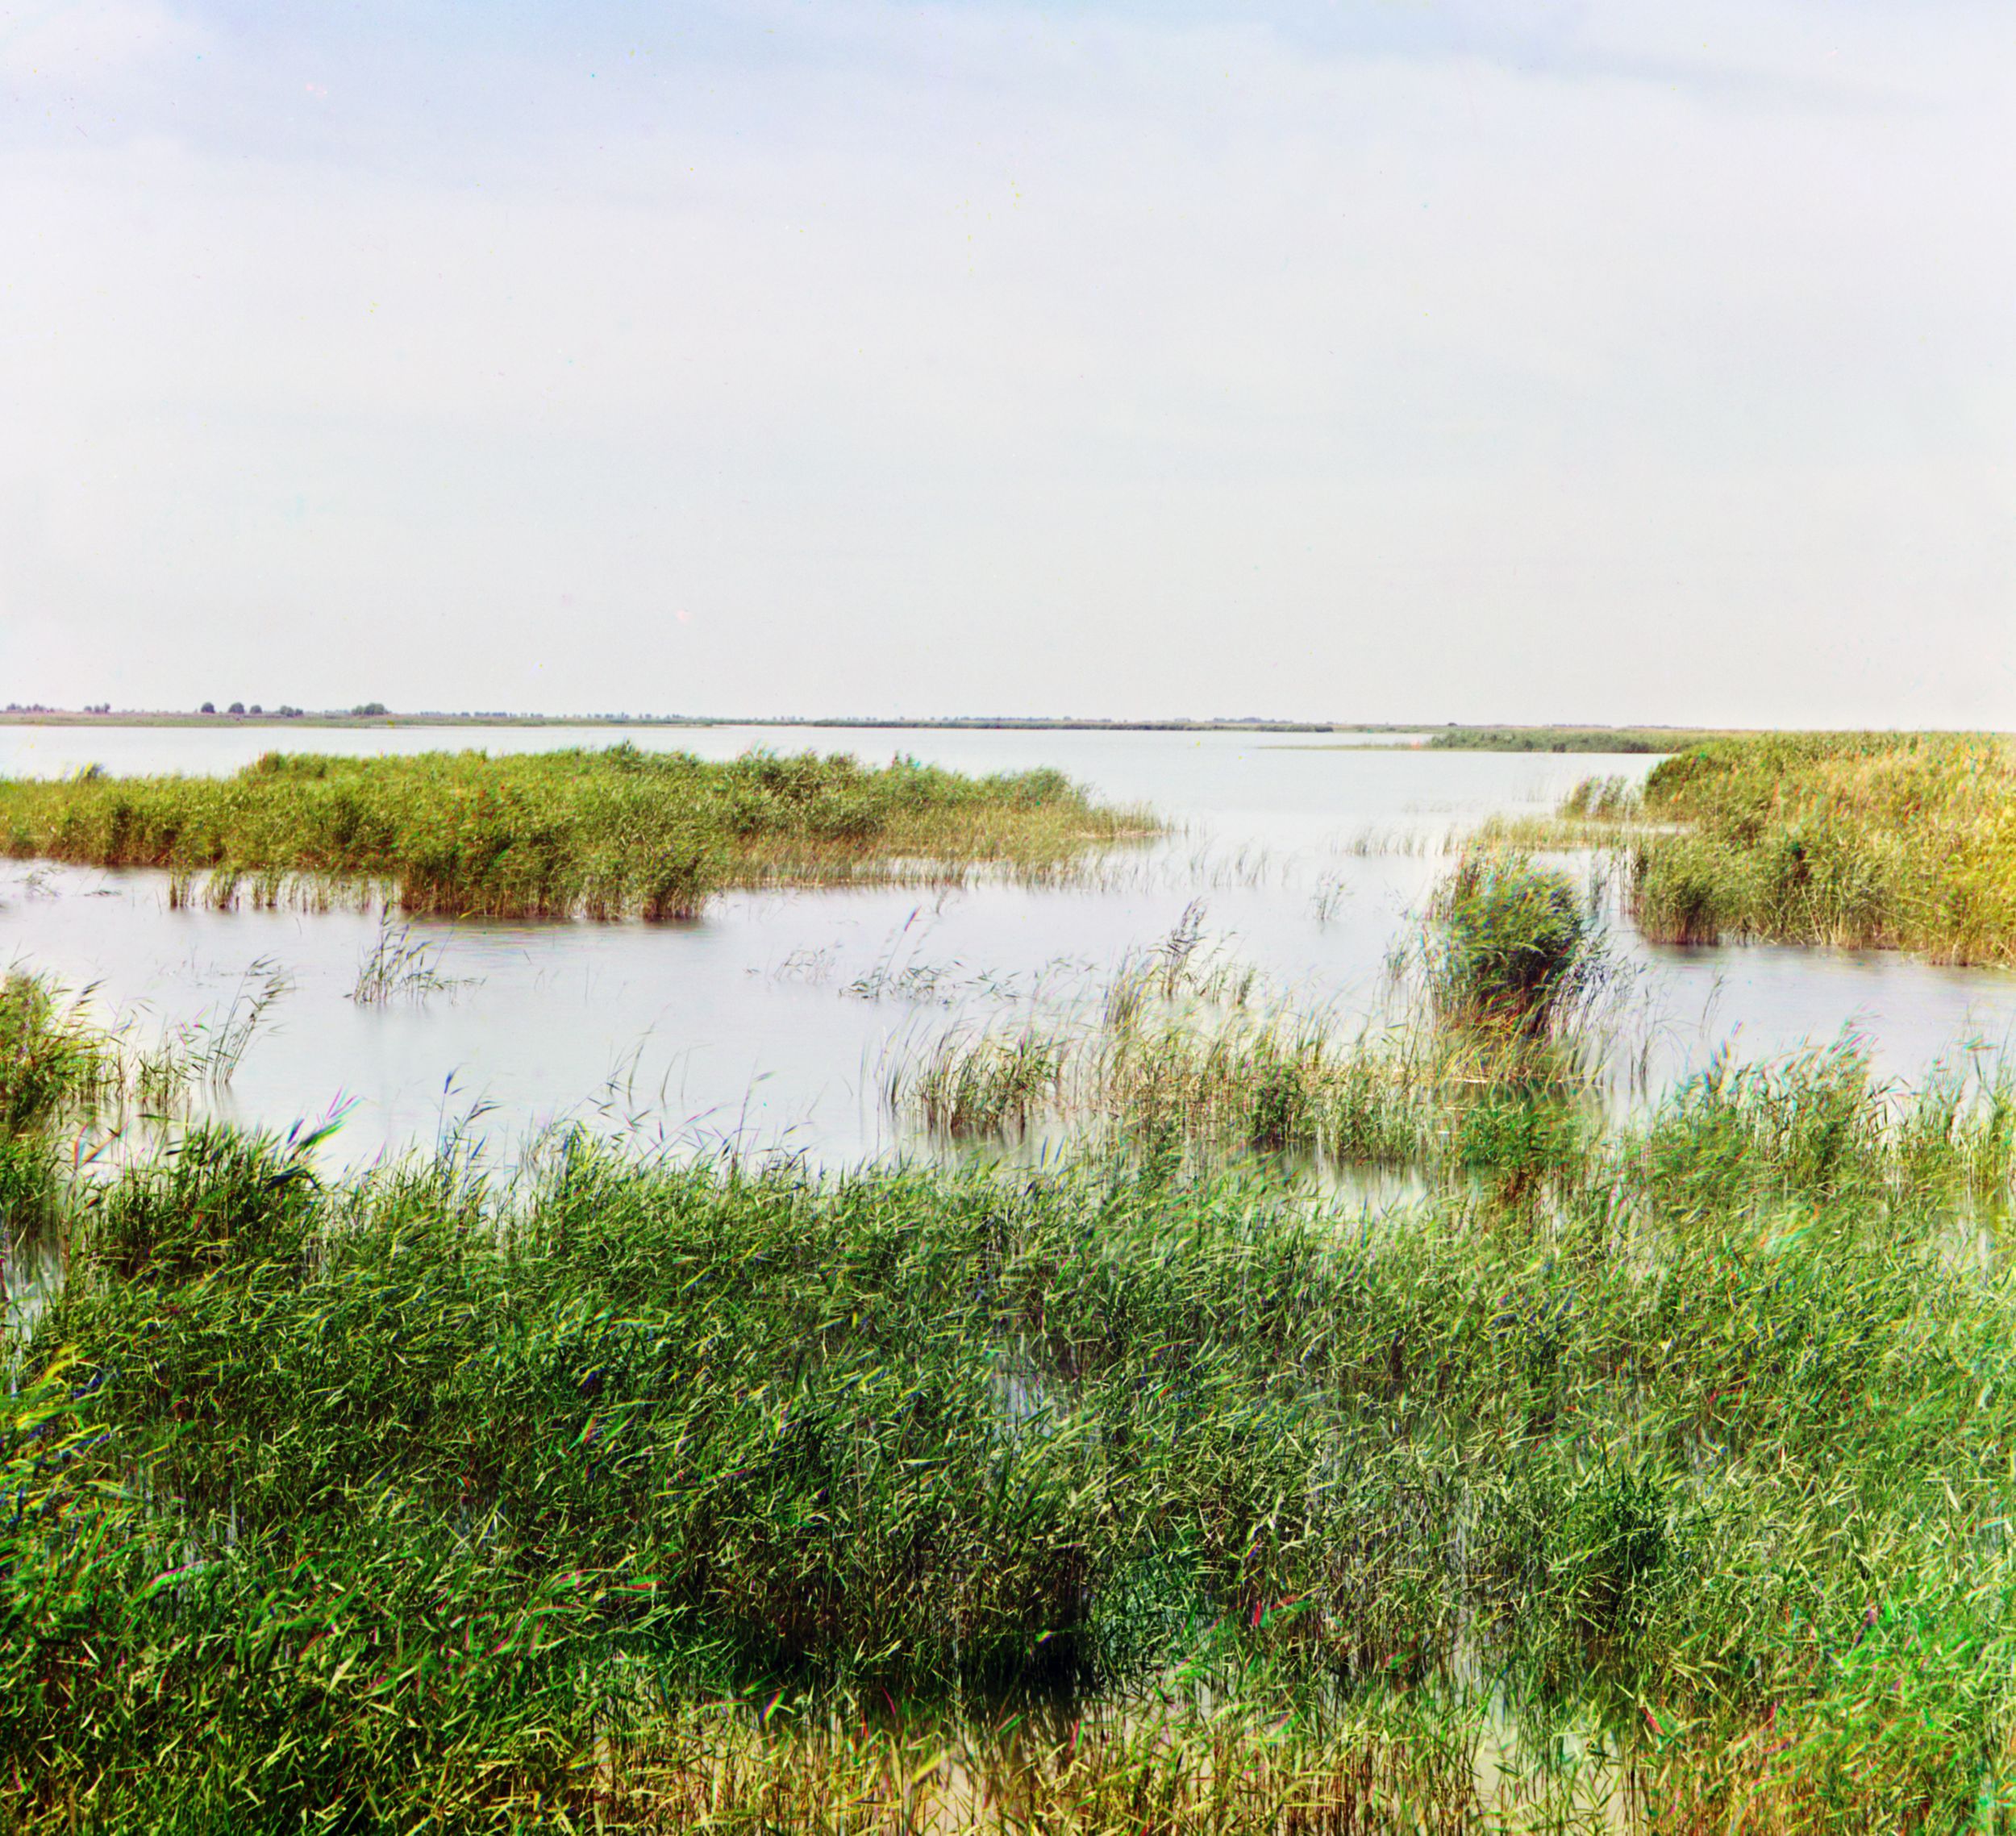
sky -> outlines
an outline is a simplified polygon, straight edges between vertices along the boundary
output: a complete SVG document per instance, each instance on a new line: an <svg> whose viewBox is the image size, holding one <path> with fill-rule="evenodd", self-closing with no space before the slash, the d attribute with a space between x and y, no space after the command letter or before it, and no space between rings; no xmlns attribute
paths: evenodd
<svg viewBox="0 0 2016 1836"><path fill-rule="evenodd" d="M198 702L752 715L1018 714L2016 727L2016 12L2006 0L1154 0L479 3L0 0L0 702L192 708Z"/></svg>

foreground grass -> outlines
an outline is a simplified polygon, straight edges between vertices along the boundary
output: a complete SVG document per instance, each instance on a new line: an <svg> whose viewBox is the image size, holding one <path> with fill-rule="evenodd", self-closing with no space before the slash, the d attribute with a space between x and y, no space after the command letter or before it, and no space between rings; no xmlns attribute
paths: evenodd
<svg viewBox="0 0 2016 1836"><path fill-rule="evenodd" d="M1054 771L973 778L908 761L869 768L848 757L748 756L725 764L619 745L608 749L494 757L477 752L360 759L271 754L233 777L111 778L92 773L63 781L0 781L0 847L10 855L102 866L164 868L177 875L177 895L228 904L245 895L263 904L358 888L380 889L411 913L501 916L684 917L726 886L887 880L995 864L1048 872L1152 826L1143 814L1097 806Z"/></svg>
<svg viewBox="0 0 2016 1836"><path fill-rule="evenodd" d="M1943 960L1971 963L2016 962L2016 753L2007 738L1991 735L1843 734L1761 735L1697 745L1655 766L1639 799L1618 785L1582 786L1562 813L1576 839L1621 841L1626 848L1628 896L1638 925L1654 941L1696 943L1752 939L1911 949Z"/></svg>
<svg viewBox="0 0 2016 1836"><path fill-rule="evenodd" d="M1720 1072L1597 1144L1540 1200L1458 1193L1373 1220L1329 1213L1262 1184L1092 1169L1035 1178L882 1172L830 1180L636 1164L570 1139L512 1189L431 1162L326 1186L283 1143L207 1129L93 1194L77 1222L69 1281L34 1327L1 1455L11 1513L0 1530L0 1753L15 1828L202 1829L340 1827L968 1827L1264 1829L1464 1826L1495 1767L1524 1779L1491 1801L1556 1827L1593 1797L1657 1828L1950 1827L2003 1801L2015 1725L2016 1289L1980 1235L2007 1193L2010 1115L1927 1097L1900 1108L1843 1060L1767 1075Z"/></svg>

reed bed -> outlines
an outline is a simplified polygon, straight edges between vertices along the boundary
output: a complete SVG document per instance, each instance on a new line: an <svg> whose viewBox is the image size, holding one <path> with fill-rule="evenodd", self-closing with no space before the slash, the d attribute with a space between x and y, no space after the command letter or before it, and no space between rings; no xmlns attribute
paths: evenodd
<svg viewBox="0 0 2016 1836"><path fill-rule="evenodd" d="M104 1035L86 1022L79 1003L67 1003L49 979L17 968L0 976L0 1131L17 1132L45 1126L99 1093L112 1074L114 1059Z"/></svg>
<svg viewBox="0 0 2016 1836"><path fill-rule="evenodd" d="M2006 737L1993 735L1850 733L1757 735L1696 744L1655 766L1638 798L1617 783L1586 783L1567 802L1548 839L1558 845L1610 845L1622 851L1629 907L1639 928L1653 941L1685 944L1752 940L1909 949L1944 962L2005 963L2016 960L2016 757Z"/></svg>
<svg viewBox="0 0 2016 1836"><path fill-rule="evenodd" d="M8 1307L10 1264L14 1245L49 1225L58 1211L64 1147L60 1126L115 1094L123 1086L121 1061L114 1042L85 1018L82 1001L66 1000L50 979L15 967L0 976L0 1317Z"/></svg>
<svg viewBox="0 0 2016 1836"><path fill-rule="evenodd" d="M137 1123L144 1155L200 1091L226 1089L248 1048L289 985L273 964L262 960L251 965L221 1010L150 1039L133 1015L109 1025L92 1014L94 991L69 993L49 977L17 967L0 978L0 1318L4 1316L21 1284L19 1263L31 1269L59 1251L65 1188L102 1157L123 1152L125 1131Z"/></svg>
<svg viewBox="0 0 2016 1836"><path fill-rule="evenodd" d="M504 1184L445 1158L323 1182L305 1144L197 1127L173 1151L75 1195L69 1277L14 1355L0 1545L0 1765L17 1829L310 1828L335 1805L357 1827L993 1829L1941 1828L2003 1814L2015 1723L2016 1291L2000 1251L2016 1104L1953 1087L1903 1097L1841 1055L1764 1071L1719 1067L1637 1122L1609 1129L1540 1203L1485 1187L1370 1217L1314 1205L1256 1176L1182 1176L1116 1161L1044 1175L881 1169L842 1177L640 1162L571 1134Z"/></svg>
<svg viewBox="0 0 2016 1836"><path fill-rule="evenodd" d="M1719 1063L1633 1116L1580 1101L1577 1066L1606 985L1601 931L1574 885L1527 860L1470 857L1439 889L1411 963L1404 1076L1368 1046L1261 1060L1235 1042L1281 1021L1248 972L1212 949L1198 910L1117 984L1096 1028L1135 1055L1112 1134L1060 1168L877 1167L845 1174L645 1158L570 1130L496 1174L452 1151L327 1179L310 1130L282 1138L195 1122L147 1155L55 1187L67 1258L48 1298L0 1338L0 1761L7 1827L27 1832L364 1829L954 1831L1840 1830L2006 1827L2016 1817L2016 1280L2005 1248L2016 1164L2016 1078L1990 1070L1886 1086L1849 1047L1768 1066ZM1182 1152L1187 1142L1322 1111L1310 1064L1403 1093L1391 1151L1435 1174L1414 1201L1374 1211L1323 1201L1269 1166ZM20 997L25 1059L40 1061L67 1021L48 995Z"/></svg>
<svg viewBox="0 0 2016 1836"><path fill-rule="evenodd" d="M111 778L94 771L64 781L0 781L0 847L15 857L169 871L176 900L268 905L381 896L413 915L676 918L694 915L713 893L729 887L927 881L991 865L1040 875L1064 871L1089 852L1155 832L1146 814L1099 806L1054 771L973 778L906 760L872 769L847 756L750 755L723 764L620 744L607 749L493 757L477 752L360 759L271 753L233 777Z"/></svg>

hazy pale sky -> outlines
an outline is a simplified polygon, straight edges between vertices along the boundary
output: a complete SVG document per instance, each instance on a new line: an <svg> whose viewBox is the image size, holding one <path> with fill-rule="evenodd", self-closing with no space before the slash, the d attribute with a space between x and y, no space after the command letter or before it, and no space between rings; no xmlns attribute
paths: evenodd
<svg viewBox="0 0 2016 1836"><path fill-rule="evenodd" d="M1073 3L297 4L0 3L0 701L338 705L761 714L990 712L2016 726L2016 7L2006 0L1346 0L1331 4Z"/></svg>

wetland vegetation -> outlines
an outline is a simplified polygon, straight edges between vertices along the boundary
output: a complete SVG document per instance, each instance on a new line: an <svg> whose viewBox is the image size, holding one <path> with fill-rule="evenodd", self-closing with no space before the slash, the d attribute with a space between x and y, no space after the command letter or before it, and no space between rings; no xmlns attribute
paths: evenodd
<svg viewBox="0 0 2016 1836"><path fill-rule="evenodd" d="M1552 726L1472 726L1452 725L1432 731L1426 744L1435 750L1577 752L1600 754L1667 754L1678 751L1713 736L1697 729Z"/></svg>
<svg viewBox="0 0 2016 1836"><path fill-rule="evenodd" d="M944 1033L923 1050L900 1055L886 1075L889 1101L952 1140L1018 1137L1045 1122L1160 1152L1196 1144L1312 1159L1320 1166L1406 1168L1506 1162L1514 1177L1531 1177L1538 1153L1574 1147L1598 1093L1598 1022L1620 990L1593 895L1517 854L1490 851L1463 856L1436 888L1422 935L1389 959L1390 1011L1369 1018L1293 1001L1204 932L1198 905L1163 943L1123 965L1089 1019L1056 1023L1034 1012Z"/></svg>
<svg viewBox="0 0 2016 1836"><path fill-rule="evenodd" d="M1409 949L1391 1027L1354 1042L1269 1001L1189 922L1114 985L1089 1051L1110 1126L1041 1171L991 1160L845 1172L654 1159L563 1132L502 1173L451 1149L337 1178L318 1172L314 1143L190 1120L110 1171L63 1148L118 1055L43 984L9 982L0 1101L44 1202L9 1215L17 1250L59 1242L57 1271L11 1311L0 1489L0 1771L22 1830L610 1828L1288 1831L1566 1827L1756 1830L2001 1826L2016 1790L2016 1295L2001 1249L2016 1155L2016 1085L1991 1068L1892 1088L1851 1050L1705 1072L1629 1114L1591 1101L1592 1040L1614 985L1587 893L1531 860L1479 853L1456 863ZM1335 1126L1352 1076L1386 1107L1379 1152L1418 1175L1413 1197L1375 1209L1322 1193L1268 1151ZM1014 1103L973 1101L968 1135L1012 1130Z"/></svg>
<svg viewBox="0 0 2016 1836"><path fill-rule="evenodd" d="M63 780L0 780L0 848L9 855L110 868L161 868L174 876L174 897L223 905L380 895L412 914L493 917L685 918L725 887L862 883L952 875L986 865L1052 872L1112 843L1153 832L1145 814L1099 806L1055 771L973 777L903 760L877 769L848 756L748 755L725 764L619 744L606 749L494 756L477 751L363 758L270 753L232 776L110 777L93 769Z"/></svg>
<svg viewBox="0 0 2016 1836"><path fill-rule="evenodd" d="M1579 786L1552 825L1524 825L1522 839L1618 848L1632 917L1652 940L1688 944L1755 940L1897 948L1955 963L2016 963L2016 755L2007 736L1986 734L1769 734L1702 742L1660 762L1638 793L1618 780Z"/></svg>

